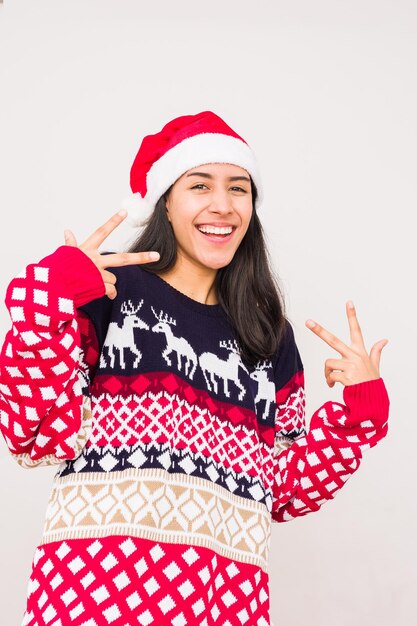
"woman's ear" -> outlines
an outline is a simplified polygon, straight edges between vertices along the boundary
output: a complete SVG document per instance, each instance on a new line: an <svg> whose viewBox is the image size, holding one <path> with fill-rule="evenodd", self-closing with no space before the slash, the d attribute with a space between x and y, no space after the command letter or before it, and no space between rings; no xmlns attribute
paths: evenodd
<svg viewBox="0 0 417 626"><path fill-rule="evenodd" d="M171 194L167 193L164 195L164 199L166 208L166 212L168 221L171 221L169 216L170 202L170 195Z"/></svg>

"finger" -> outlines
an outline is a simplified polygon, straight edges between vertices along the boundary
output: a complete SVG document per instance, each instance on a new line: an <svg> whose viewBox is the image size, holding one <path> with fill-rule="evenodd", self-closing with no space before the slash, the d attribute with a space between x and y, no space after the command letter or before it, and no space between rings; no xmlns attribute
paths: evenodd
<svg viewBox="0 0 417 626"><path fill-rule="evenodd" d="M326 382L329 387L334 387L334 383L335 381L330 379L328 374L326 377Z"/></svg>
<svg viewBox="0 0 417 626"><path fill-rule="evenodd" d="M326 342L327 344L333 348L343 356L348 357L353 354L353 350L350 348L333 334L309 318L305 323L307 327L311 329L314 333Z"/></svg>
<svg viewBox="0 0 417 626"><path fill-rule="evenodd" d="M347 365L347 360L345 359L326 359L325 364L325 366L331 369L341 370L345 369L346 363Z"/></svg>
<svg viewBox="0 0 417 626"><path fill-rule="evenodd" d="M333 370L330 370L330 371L325 368L325 378L327 383L329 387L333 387L334 386L334 382L331 382L330 375L332 374Z"/></svg>
<svg viewBox="0 0 417 626"><path fill-rule="evenodd" d="M122 210L113 215L109 220L102 225L95 231L83 242L82 246L86 248L98 248L109 235L115 230L125 218L127 214L126 210L122 209Z"/></svg>
<svg viewBox="0 0 417 626"><path fill-rule="evenodd" d="M328 387L333 387L337 381L338 382L339 382L346 386L346 381L345 377L342 372L331 372L327 378L326 376Z"/></svg>
<svg viewBox="0 0 417 626"><path fill-rule="evenodd" d="M327 380L328 375L333 371L344 371L346 367L347 363L345 359L329 359L325 360L324 373Z"/></svg>
<svg viewBox="0 0 417 626"><path fill-rule="evenodd" d="M116 276L111 272L108 271L104 269L101 271L103 279L104 282L110 284L115 285L117 280Z"/></svg>
<svg viewBox="0 0 417 626"><path fill-rule="evenodd" d="M107 296L111 299L115 299L117 295L117 291L113 284L105 283L105 287L106 291L105 292Z"/></svg>
<svg viewBox="0 0 417 626"><path fill-rule="evenodd" d="M370 358L372 362L375 366L379 374L380 361L381 355L383 348L390 342L386 339L385 339L378 341L372 348L370 352Z"/></svg>
<svg viewBox="0 0 417 626"><path fill-rule="evenodd" d="M77 247L77 242L75 237L71 230L67 229L65 230L64 231L64 236L65 244L70 246Z"/></svg>
<svg viewBox="0 0 417 626"><path fill-rule="evenodd" d="M104 267L114 267L138 264L154 262L160 258L159 252L151 251L153 252L144 252L130 253L126 252L120 253L115 253L101 256L100 264Z"/></svg>
<svg viewBox="0 0 417 626"><path fill-rule="evenodd" d="M359 348L361 348L366 352L367 352L359 323L357 317L355 306L350 299L346 304L346 310L348 318L349 323L350 333L352 343Z"/></svg>

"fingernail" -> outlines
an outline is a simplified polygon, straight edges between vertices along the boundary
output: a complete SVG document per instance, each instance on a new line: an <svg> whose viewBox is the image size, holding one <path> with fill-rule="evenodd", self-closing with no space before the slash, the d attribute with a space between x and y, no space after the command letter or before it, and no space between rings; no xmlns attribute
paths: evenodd
<svg viewBox="0 0 417 626"><path fill-rule="evenodd" d="M151 252L150 251L149 256L152 260L158 260L160 258L160 254L157 252Z"/></svg>
<svg viewBox="0 0 417 626"><path fill-rule="evenodd" d="M123 216L127 215L127 211L125 209L121 209L118 213L118 215Z"/></svg>
<svg viewBox="0 0 417 626"><path fill-rule="evenodd" d="M315 327L316 323L312 320L310 320L310 319L306 321L306 325L310 328L311 328Z"/></svg>
<svg viewBox="0 0 417 626"><path fill-rule="evenodd" d="M352 300L349 300L347 304L348 306L348 308L352 309L354 308L354 304Z"/></svg>

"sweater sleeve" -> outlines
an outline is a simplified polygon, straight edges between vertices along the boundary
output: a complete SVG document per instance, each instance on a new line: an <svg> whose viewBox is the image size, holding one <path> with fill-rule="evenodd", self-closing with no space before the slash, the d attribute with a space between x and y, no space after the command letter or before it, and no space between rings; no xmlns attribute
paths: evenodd
<svg viewBox="0 0 417 626"><path fill-rule="evenodd" d="M308 432L305 421L304 371L292 328L289 324L280 365L277 369L277 379L282 368L292 373L286 384L280 386L276 393L274 474L273 491L272 522L285 522L318 510L324 503L333 498L349 478L359 468L364 450L374 446L386 435L388 430L389 398L382 378L346 386L343 390L343 403L328 401L315 411L310 421Z"/></svg>
<svg viewBox="0 0 417 626"><path fill-rule="evenodd" d="M38 263L29 265L11 281L7 289L5 301L13 325L6 335L0 354L0 430L12 455L19 464L26 468L60 463L64 460L76 458L86 442L91 424L89 386L98 358L98 346L93 324L87 315L76 308L105 294L105 287L99 271L89 257L76 247L62 246Z"/></svg>

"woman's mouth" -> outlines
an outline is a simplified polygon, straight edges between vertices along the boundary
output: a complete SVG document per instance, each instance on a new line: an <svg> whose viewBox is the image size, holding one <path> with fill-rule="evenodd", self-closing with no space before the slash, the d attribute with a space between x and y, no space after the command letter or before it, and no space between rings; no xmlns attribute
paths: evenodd
<svg viewBox="0 0 417 626"><path fill-rule="evenodd" d="M202 234L202 236L210 241L218 243L226 243L232 239L233 233L237 228L232 226L228 227L224 227L200 226L197 225L196 227L198 231Z"/></svg>

